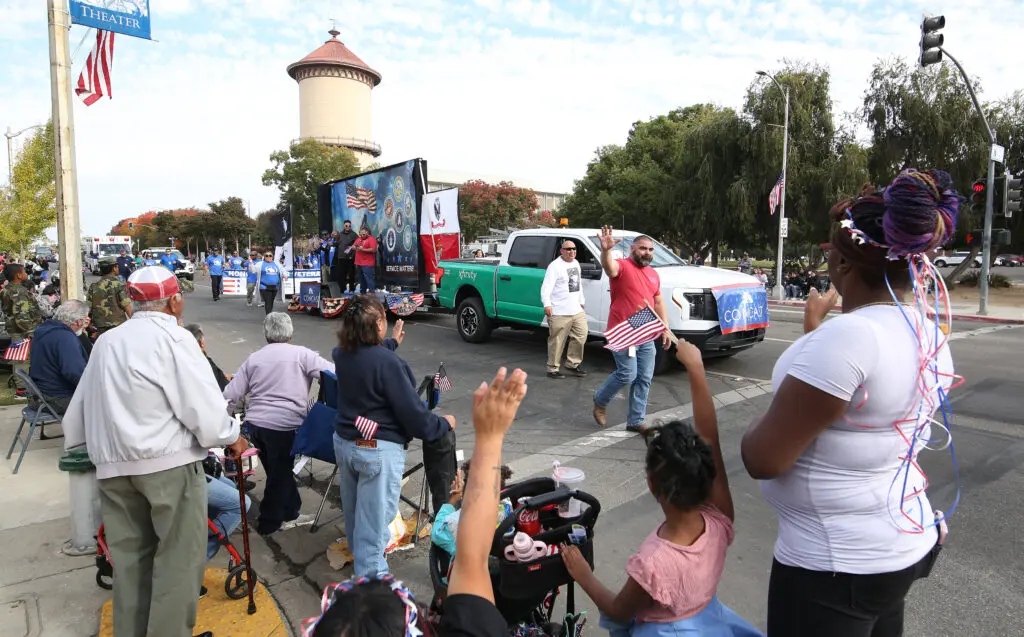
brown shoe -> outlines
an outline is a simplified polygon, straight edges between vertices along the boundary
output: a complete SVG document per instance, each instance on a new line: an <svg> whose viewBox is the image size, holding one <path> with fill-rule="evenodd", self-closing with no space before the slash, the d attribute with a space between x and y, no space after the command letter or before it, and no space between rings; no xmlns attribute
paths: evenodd
<svg viewBox="0 0 1024 637"><path fill-rule="evenodd" d="M649 430L646 423L634 424L636 425L627 424L625 428L627 432L640 434L646 436Z"/></svg>
<svg viewBox="0 0 1024 637"><path fill-rule="evenodd" d="M595 403L593 411L593 416L596 423L601 426L606 426L606 408Z"/></svg>

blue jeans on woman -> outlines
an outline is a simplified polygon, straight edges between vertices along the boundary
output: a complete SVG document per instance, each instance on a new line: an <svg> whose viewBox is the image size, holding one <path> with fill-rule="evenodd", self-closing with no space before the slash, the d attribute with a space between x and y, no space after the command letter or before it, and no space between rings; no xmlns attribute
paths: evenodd
<svg viewBox="0 0 1024 637"><path fill-rule="evenodd" d="M627 425L634 426L645 424L648 396L652 380L657 352L656 340L636 347L635 357L630 357L628 348L612 354L617 368L595 392L594 401L597 406L606 407L622 388L629 386L627 417Z"/></svg>
<svg viewBox="0 0 1024 637"><path fill-rule="evenodd" d="M239 493L234 483L223 476L215 479L208 475L207 480L208 516L225 536L229 536L240 523L242 515ZM221 546L219 538L209 532L208 537L208 543L207 560L212 559L216 554ZM250 498L246 496L246 511L251 503Z"/></svg>
<svg viewBox="0 0 1024 637"><path fill-rule="evenodd" d="M390 539L388 527L398 512L402 478L405 466L406 451L402 445L382 440L366 441L346 440L335 434L333 439L340 480L340 492L344 515L346 536L354 559L354 577L371 577L387 574L389 570L384 553Z"/></svg>

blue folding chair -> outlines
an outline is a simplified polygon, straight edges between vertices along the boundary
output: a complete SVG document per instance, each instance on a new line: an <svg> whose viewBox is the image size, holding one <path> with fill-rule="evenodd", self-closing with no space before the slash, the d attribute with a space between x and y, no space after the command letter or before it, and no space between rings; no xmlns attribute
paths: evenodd
<svg viewBox="0 0 1024 637"><path fill-rule="evenodd" d="M12 473L17 474L28 447L33 438L36 427L40 427L40 440L63 437L63 434L56 436L45 436L45 425L61 423L62 419L59 413L50 405L29 375L23 369L15 370L15 375L20 381L25 389L30 404L22 409L22 418L8 452L5 458L10 459L17 445L21 442L21 450ZM28 427L27 434L23 440L21 435L27 423Z"/></svg>

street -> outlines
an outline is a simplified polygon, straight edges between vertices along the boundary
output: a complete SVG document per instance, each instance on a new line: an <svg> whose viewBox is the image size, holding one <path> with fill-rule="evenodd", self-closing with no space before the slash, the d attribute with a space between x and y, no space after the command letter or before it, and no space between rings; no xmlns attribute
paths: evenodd
<svg viewBox="0 0 1024 637"><path fill-rule="evenodd" d="M1024 552L1019 549L1024 513L1014 504L1024 486L1024 435L1018 405L1023 390L1017 352L1024 351L1024 326L955 322L952 347L957 370L968 382L953 394L955 448L961 489L946 549L930 579L916 583L908 601L907 634L954 635L1015 634L1024 611ZM548 472L554 459L587 473L584 488L603 503L596 541L598 575L614 590L623 583L625 561L664 517L648 493L643 472L644 446L642 439L623 432L624 402L620 397L609 408L609 427L602 430L591 420L592 391L613 368L611 355L596 342L588 345L584 365L591 373L584 379L549 380L544 376L545 334L499 330L488 344L470 345L460 340L450 316L415 316L406 323L406 338L400 352L418 375L432 374L443 361L455 388L442 396L439 412L457 415L459 448L472 452L471 399L473 390L501 365L529 372L529 392L505 445L505 460L515 472L514 480ZM721 600L763 630L765 619L767 586L776 526L775 517L739 461L739 440L749 423L765 411L771 399L767 383L778 355L801 334L801 309L771 308L772 323L765 342L732 358L708 362L707 371L716 400L724 454L737 511L735 540L719 592ZM343 578L348 571L332 571L323 553L328 545L341 534L336 494L323 517L330 523L311 536L305 528L278 533L266 539L267 551L256 550L255 567L272 587L282 582L299 583L292 591L309 590ZM210 300L208 282L200 280L187 300L185 321L202 323L211 357L229 374L262 343L262 310L247 308L243 297L229 297L216 304ZM650 396L649 423L683 414L690 397L686 374L678 370L655 379ZM948 451L922 455L935 507L949 511L958 494L955 470ZM431 593L424 545L389 557L393 569L425 602ZM310 347L330 358L337 322L294 313L296 343ZM317 462L312 490L303 487L303 512L314 512L331 468ZM589 629L597 631L595 610L585 595L577 593L577 606L591 613ZM405 488L406 497L417 497L420 473ZM257 488L250 517L256 512L262 488ZM418 462L414 443L407 465Z"/></svg>

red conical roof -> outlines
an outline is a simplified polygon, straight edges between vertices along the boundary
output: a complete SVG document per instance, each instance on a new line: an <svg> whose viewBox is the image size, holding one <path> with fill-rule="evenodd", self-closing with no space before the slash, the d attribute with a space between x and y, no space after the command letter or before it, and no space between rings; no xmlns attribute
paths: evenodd
<svg viewBox="0 0 1024 637"><path fill-rule="evenodd" d="M382 75L370 67L344 45L337 37L340 33L334 29L328 32L332 37L317 49L300 60L286 67L288 74L294 79L298 68L310 66L337 66L361 70L372 76L374 87L381 82Z"/></svg>

